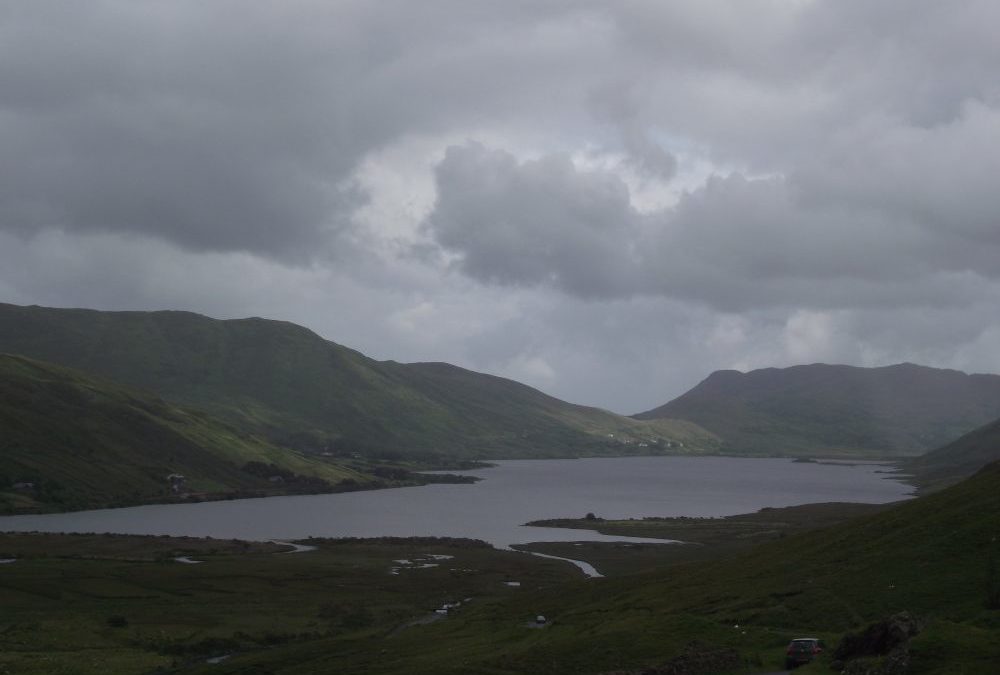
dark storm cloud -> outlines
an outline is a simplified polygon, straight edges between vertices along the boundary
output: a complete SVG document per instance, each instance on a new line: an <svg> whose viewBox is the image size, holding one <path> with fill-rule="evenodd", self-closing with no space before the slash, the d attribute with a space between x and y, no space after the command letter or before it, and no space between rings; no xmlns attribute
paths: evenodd
<svg viewBox="0 0 1000 675"><path fill-rule="evenodd" d="M365 157L406 137L484 132L494 140L519 131L564 148L589 142L621 155L643 178L668 182L678 170L672 142L699 148L711 159L773 178L740 182L737 174L693 192L676 210L641 218L632 208L619 177L579 170L559 154L521 165L496 153L461 151L507 182L490 186L450 170L460 159L450 154L438 171L439 208L428 224L443 246L463 254L462 268L476 278L504 283L549 284L586 297L622 297L634 293L669 293L731 307L782 298L795 303L815 289L823 306L842 294L811 282L908 283L916 275L968 271L995 277L998 147L1000 49L989 28L1000 18L996 3L696 3L431 3L299 2L272 4L175 2L147 5L124 2L7 4L0 31L0 228L29 235L47 228L153 236L196 250L240 250L295 261L342 246L356 210L369 197L351 178ZM802 281L800 294L767 287L770 280ZM760 282L756 299L746 285Z"/></svg>
<svg viewBox="0 0 1000 675"><path fill-rule="evenodd" d="M124 232L158 237L195 250L243 250L290 260L331 247L365 197L350 180L363 157L404 134L448 131L463 116L490 109L492 117L507 114L546 79L545 73L561 67L564 51L573 48L545 29L552 9L530 9L511 22L499 8L445 2L423 8L411 3L207 3L177 2L151 4L122 2L8 4L2 11L0 54L0 229L30 234L49 228L87 232ZM530 63L541 77L506 91L499 83ZM448 20L466 24L459 31Z"/></svg>
<svg viewBox="0 0 1000 675"><path fill-rule="evenodd" d="M316 35L282 36L283 27L250 6L241 9L239 25L225 12L203 12L185 3L139 6L127 3L34 3L6 11L0 59L0 176L0 227L29 233L48 227L80 231L119 231L157 236L193 249L240 250L296 256L345 226L345 217L359 197L342 182L365 146L349 135L337 136L329 131L344 116L335 93L346 74ZM313 70L320 57L333 67L321 76ZM265 24L268 30L240 30L255 23Z"/></svg>
<svg viewBox="0 0 1000 675"><path fill-rule="evenodd" d="M629 292L636 255L631 246L634 214L629 204L627 189L619 178L606 173L577 171L567 156L550 156L521 164L509 153L474 144L450 147L436 171L439 195L437 205L426 226L441 245L462 252L461 270L478 279L505 284L551 284L581 296L608 296Z"/></svg>
<svg viewBox="0 0 1000 675"><path fill-rule="evenodd" d="M549 285L584 298L621 298L637 295L658 295L698 301L729 311L768 306L859 307L907 305L942 306L961 301L973 287L966 275L998 276L997 252L989 240L968 241L961 233L961 213L978 214L978 206L956 207L954 229L928 228L906 209L898 213L888 207L892 199L872 205L861 199L805 204L783 178L747 179L739 174L711 178L705 186L683 196L675 207L651 214L640 214L631 206L626 185L610 172L577 169L564 155L519 162L508 153L472 144L450 148L437 168L438 202L424 225L441 246L458 253L460 270L484 282L516 286ZM853 179L864 186L865 175Z"/></svg>
<svg viewBox="0 0 1000 675"><path fill-rule="evenodd" d="M1000 192L994 188L1000 169L1000 89L991 73L1000 67L1000 48L982 23L1000 18L995 4L969 1L957 9L919 2L920 12L907 3L807 3L767 17L744 5L708 2L701 10L641 2L610 12L628 56L640 64L618 80L594 85L586 101L596 121L613 126L632 162L641 166L653 127L701 147L717 161L739 165L684 193L675 205L652 213L637 214L621 182L609 171L583 169L548 158L521 163L493 161L498 152L467 147L449 154L437 169L438 202L426 225L442 246L459 255L459 268L481 281L517 285L548 285L586 298L656 295L700 302L727 312L774 306L823 308L937 306L976 301L982 288L974 279L1000 280ZM596 184L617 185L618 191L594 190ZM468 170L454 171L459 153Z"/></svg>

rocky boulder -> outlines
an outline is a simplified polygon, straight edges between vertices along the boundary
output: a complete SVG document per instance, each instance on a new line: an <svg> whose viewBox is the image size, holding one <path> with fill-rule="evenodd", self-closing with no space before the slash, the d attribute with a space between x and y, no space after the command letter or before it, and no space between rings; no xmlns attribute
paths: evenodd
<svg viewBox="0 0 1000 675"><path fill-rule="evenodd" d="M903 675L909 671L909 640L921 631L921 623L908 612L901 612L881 621L871 624L860 632L847 634L843 637L833 653L832 667L847 675Z"/></svg>

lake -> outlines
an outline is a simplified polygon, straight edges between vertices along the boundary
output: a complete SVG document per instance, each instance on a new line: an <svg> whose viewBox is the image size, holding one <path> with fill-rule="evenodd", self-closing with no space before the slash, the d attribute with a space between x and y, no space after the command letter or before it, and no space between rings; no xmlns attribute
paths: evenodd
<svg viewBox="0 0 1000 675"><path fill-rule="evenodd" d="M882 503L908 498L912 489L875 464L851 465L724 457L632 457L559 460L509 460L496 462L496 467L458 473L482 478L476 484L444 484L348 493L147 506L57 514L0 517L0 531L101 532L203 536L257 540L321 537L436 536L478 538L501 547L534 541L645 541L635 538L605 536L589 531L521 526L526 522L545 518L582 517L590 512L607 519L652 516L722 516L806 503L838 501Z"/></svg>

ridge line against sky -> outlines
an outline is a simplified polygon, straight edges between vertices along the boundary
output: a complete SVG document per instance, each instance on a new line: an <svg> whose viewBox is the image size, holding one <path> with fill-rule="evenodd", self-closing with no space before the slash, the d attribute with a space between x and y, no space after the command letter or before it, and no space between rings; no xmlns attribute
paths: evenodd
<svg viewBox="0 0 1000 675"><path fill-rule="evenodd" d="M1000 372L1000 115L1000 6L992 2L887 1L631 2L196 2L108 2L7 2L0 10L0 302L109 309L183 309L225 318L255 315L292 321L381 360L442 361L519 380L566 400L632 413L661 405L718 368L748 369L825 361L868 366L908 361L970 372Z"/></svg>

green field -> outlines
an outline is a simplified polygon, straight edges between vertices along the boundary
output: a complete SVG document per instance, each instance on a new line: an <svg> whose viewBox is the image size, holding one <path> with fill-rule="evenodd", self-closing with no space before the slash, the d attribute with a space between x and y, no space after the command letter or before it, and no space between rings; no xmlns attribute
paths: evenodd
<svg viewBox="0 0 1000 675"><path fill-rule="evenodd" d="M16 557L16 562L0 565L0 673L105 673L144 673L159 669L188 671L212 656L236 653L233 663L243 663L284 648L309 655L320 643L356 664L379 658L384 646L408 640L410 634L423 635L430 626L420 625L445 603L463 603L446 621L453 621L478 607L487 608L514 595L531 594L580 576L571 566L461 540L313 541L319 550L303 553L275 553L288 547L219 540L101 535L0 535L0 558ZM437 567L400 566L398 560L424 561ZM176 562L178 555L202 561L199 565ZM522 583L519 589L504 584L512 579Z"/></svg>

